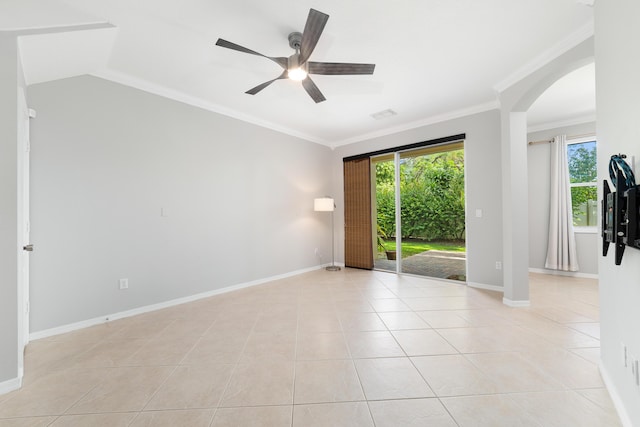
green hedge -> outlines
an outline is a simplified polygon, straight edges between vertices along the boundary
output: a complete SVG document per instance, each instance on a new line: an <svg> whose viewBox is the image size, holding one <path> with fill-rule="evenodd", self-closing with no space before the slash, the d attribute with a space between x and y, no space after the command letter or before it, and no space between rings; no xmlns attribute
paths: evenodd
<svg viewBox="0 0 640 427"><path fill-rule="evenodd" d="M402 234L402 238L421 238L429 240L464 240L465 228L464 195L464 170L462 150L414 158L402 159L400 173ZM381 162L376 164L376 182L377 222L387 237L395 235L395 204L393 170L393 162Z"/></svg>

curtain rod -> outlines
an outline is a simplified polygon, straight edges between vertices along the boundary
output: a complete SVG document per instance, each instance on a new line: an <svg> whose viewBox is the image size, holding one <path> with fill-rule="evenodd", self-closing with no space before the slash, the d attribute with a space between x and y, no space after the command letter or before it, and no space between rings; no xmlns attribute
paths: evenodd
<svg viewBox="0 0 640 427"><path fill-rule="evenodd" d="M595 133L589 133L587 134L575 135L566 137L568 140L575 139L577 139L587 137L595 137ZM528 145L533 145L545 143L552 143L553 139L549 140L533 141L528 141Z"/></svg>

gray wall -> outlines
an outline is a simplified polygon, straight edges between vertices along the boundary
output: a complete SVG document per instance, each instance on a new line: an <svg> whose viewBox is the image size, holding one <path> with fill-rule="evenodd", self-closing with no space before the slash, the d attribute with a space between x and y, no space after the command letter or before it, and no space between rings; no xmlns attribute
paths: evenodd
<svg viewBox="0 0 640 427"><path fill-rule="evenodd" d="M17 47L15 36L0 34L0 344L0 385L5 382L14 381L18 378L18 304L18 243L19 224L18 212L17 125L17 86L19 70Z"/></svg>
<svg viewBox="0 0 640 427"><path fill-rule="evenodd" d="M635 176L639 177L638 161L640 153L640 78L637 71L640 67L640 35L637 19L640 14L640 3L636 0L617 0L613 1L596 1L595 6L596 60L596 83L599 178L608 177L607 167L610 156L616 153L623 153L636 158ZM612 249L607 257L599 257L602 370L616 401L623 403L628 417L628 425L640 426L640 394L638 386L634 383L630 367L623 367L621 360L621 343L626 344L630 353L640 359L640 334L638 328L640 324L640 251L627 248L621 266L615 266Z"/></svg>
<svg viewBox="0 0 640 427"><path fill-rule="evenodd" d="M126 310L313 267L328 261L330 251L329 216L313 213L313 198L329 193L331 176L326 173L332 154L328 148L104 80L86 76L28 87L29 106L38 112L32 123L32 240L38 249L31 258L31 332L35 332ZM118 279L129 278L129 290L118 290ZM313 251L317 246L325 258L319 259Z"/></svg>
<svg viewBox="0 0 640 427"><path fill-rule="evenodd" d="M529 199L529 268L544 269L547 249L548 237L550 181L550 144L543 143L528 146L528 177ZM581 233L575 233L579 268L579 273L594 274L598 273L597 263L600 238L598 233ZM556 135L564 134L568 136L579 135L594 133L596 129L595 122L529 133L528 140L533 141L551 140Z"/></svg>
<svg viewBox="0 0 640 427"><path fill-rule="evenodd" d="M434 139L462 133L466 133L465 148L465 160L467 219L467 281L483 285L502 286L502 272L495 269L496 261L502 261L502 228L500 176L500 115L498 110L490 111L369 140L337 148L334 153L333 172L337 179L334 194L338 195L338 208L336 214L336 229L337 241L343 242L343 200L342 159L349 156ZM480 218L475 218L475 209L482 209L484 215ZM344 246L339 244L339 256L344 260Z"/></svg>

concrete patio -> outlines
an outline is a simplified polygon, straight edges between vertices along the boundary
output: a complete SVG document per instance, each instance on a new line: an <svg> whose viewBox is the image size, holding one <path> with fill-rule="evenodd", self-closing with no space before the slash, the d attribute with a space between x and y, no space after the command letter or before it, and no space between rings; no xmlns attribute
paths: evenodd
<svg viewBox="0 0 640 427"><path fill-rule="evenodd" d="M404 273L446 279L466 281L466 253L434 250L430 250L402 259L402 272ZM396 271L396 260L374 259L374 269L390 271Z"/></svg>

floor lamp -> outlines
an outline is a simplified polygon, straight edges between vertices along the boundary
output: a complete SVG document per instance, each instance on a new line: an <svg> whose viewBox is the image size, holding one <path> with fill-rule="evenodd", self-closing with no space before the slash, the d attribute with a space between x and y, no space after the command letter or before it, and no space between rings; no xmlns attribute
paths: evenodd
<svg viewBox="0 0 640 427"><path fill-rule="evenodd" d="M335 248L334 239L335 232L334 225L334 214L335 206L334 199L329 197L323 197L314 199L314 211L331 212L331 220L332 242L332 264L326 267L326 270L331 271L339 271L341 268L335 265L334 246Z"/></svg>

